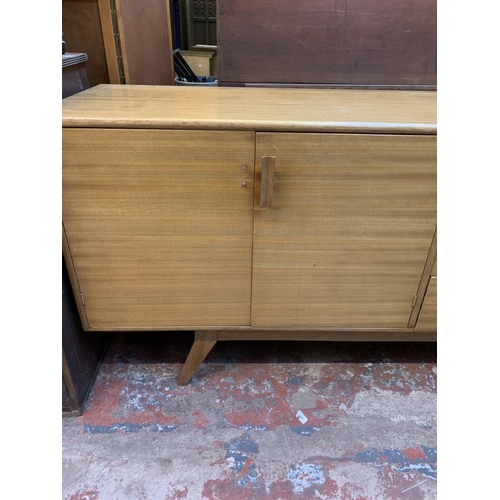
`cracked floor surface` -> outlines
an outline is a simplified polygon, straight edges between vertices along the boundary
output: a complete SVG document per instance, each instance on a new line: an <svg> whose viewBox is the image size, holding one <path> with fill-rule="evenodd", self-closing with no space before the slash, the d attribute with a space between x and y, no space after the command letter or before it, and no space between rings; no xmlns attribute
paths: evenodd
<svg viewBox="0 0 500 500"><path fill-rule="evenodd" d="M199 500L246 499L430 500L436 498L437 459L436 440L436 394L437 376L435 343L265 342L218 342L186 387L177 386L175 380L193 340L193 333L143 333L115 334L99 372L82 416L63 419L63 500L165 500L188 499Z"/></svg>

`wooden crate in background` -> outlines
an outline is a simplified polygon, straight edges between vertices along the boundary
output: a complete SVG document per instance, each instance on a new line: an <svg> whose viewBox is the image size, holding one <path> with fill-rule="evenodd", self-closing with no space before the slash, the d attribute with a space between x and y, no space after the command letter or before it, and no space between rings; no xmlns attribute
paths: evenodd
<svg viewBox="0 0 500 500"><path fill-rule="evenodd" d="M200 51L190 50L188 51L181 51L181 54L196 75L197 76L217 76L212 74L211 69L211 60L214 54L213 52L205 51Z"/></svg>
<svg viewBox="0 0 500 500"><path fill-rule="evenodd" d="M208 76L218 77L218 47L215 45L205 45L199 44L191 47L191 51L203 51L210 52L213 54L210 60L210 75Z"/></svg>

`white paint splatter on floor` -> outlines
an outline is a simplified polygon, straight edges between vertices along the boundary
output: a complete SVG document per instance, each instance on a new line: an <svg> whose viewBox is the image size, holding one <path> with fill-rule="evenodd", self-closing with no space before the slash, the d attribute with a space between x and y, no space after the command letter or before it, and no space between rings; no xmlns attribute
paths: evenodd
<svg viewBox="0 0 500 500"><path fill-rule="evenodd" d="M322 469L321 467L314 464L307 463L303 463L299 465L292 464L286 476L293 484L295 493L302 493L307 488L313 484L323 484L325 480Z"/></svg>

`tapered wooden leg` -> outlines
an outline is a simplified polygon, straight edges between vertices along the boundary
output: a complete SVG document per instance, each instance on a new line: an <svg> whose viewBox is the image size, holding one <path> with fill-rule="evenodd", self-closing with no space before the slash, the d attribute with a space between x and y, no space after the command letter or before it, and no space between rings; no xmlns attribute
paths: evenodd
<svg viewBox="0 0 500 500"><path fill-rule="evenodd" d="M218 331L195 331L195 340L180 374L177 379L178 385L182 386L187 385L192 376L206 357L216 343Z"/></svg>

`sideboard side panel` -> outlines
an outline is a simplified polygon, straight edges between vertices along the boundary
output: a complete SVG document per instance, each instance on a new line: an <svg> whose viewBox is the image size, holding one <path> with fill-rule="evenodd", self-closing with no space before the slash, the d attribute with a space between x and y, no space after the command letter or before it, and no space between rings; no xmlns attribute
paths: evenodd
<svg viewBox="0 0 500 500"><path fill-rule="evenodd" d="M416 327L416 331L428 330L432 331L437 329L437 277L431 277L428 285Z"/></svg>

